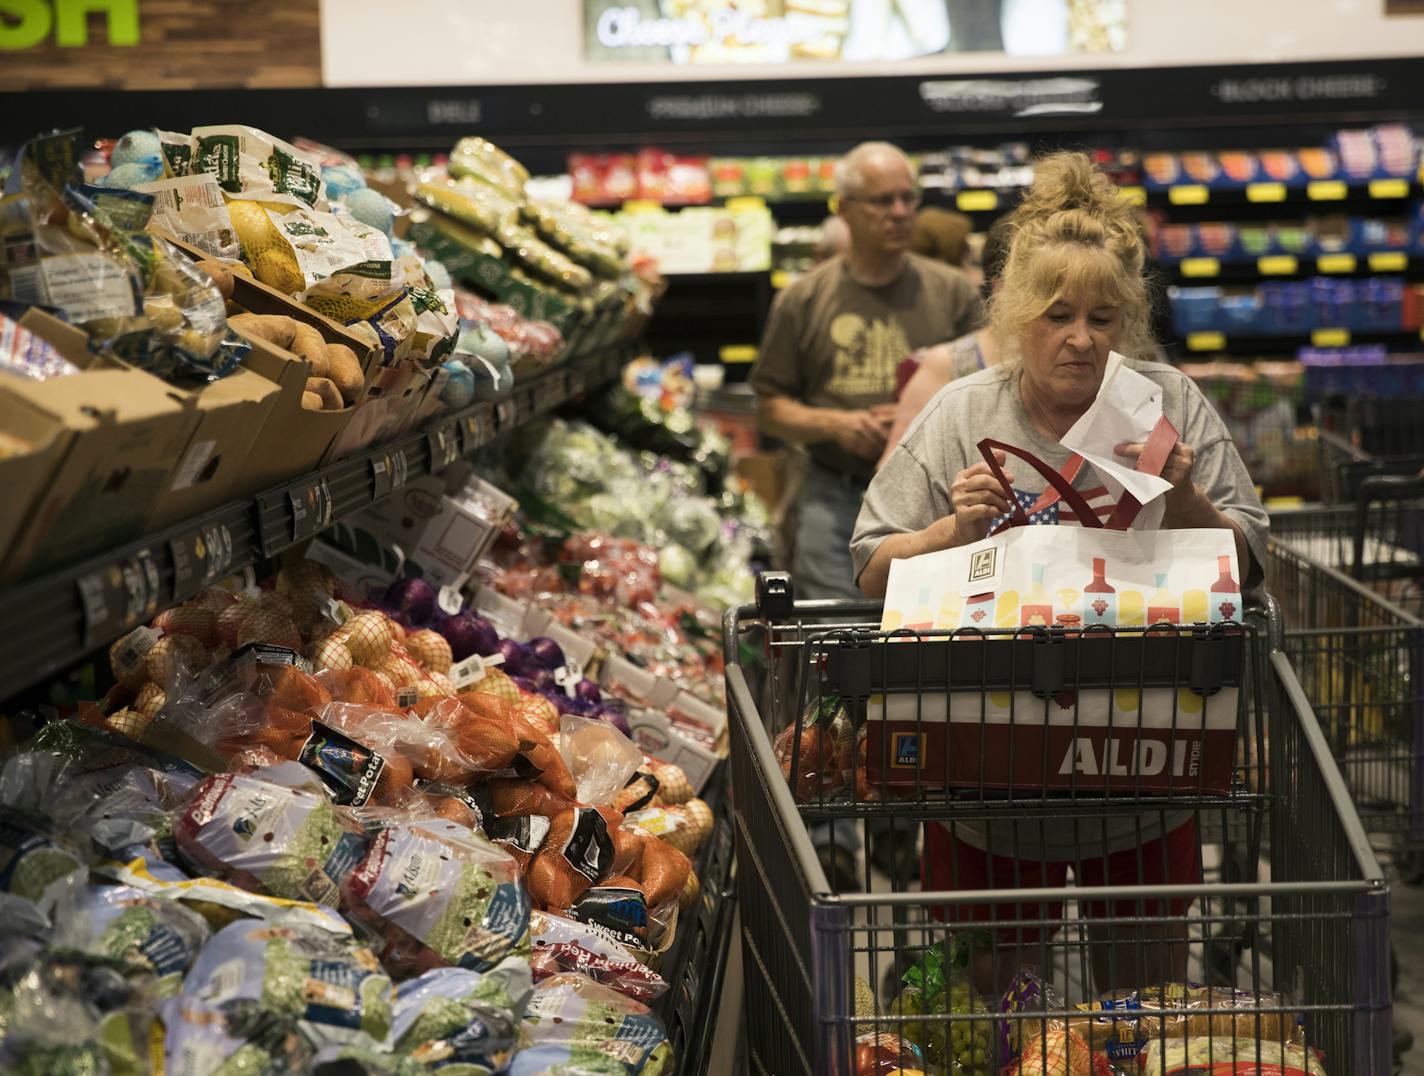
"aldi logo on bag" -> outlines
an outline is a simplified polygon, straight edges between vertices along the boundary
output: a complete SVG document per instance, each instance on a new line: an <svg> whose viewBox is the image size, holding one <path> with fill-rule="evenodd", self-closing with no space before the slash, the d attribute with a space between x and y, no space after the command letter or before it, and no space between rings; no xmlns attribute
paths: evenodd
<svg viewBox="0 0 1424 1076"><path fill-rule="evenodd" d="M998 546L977 551L971 556L968 582L980 582L984 580L993 578L996 572Z"/></svg>
<svg viewBox="0 0 1424 1076"><path fill-rule="evenodd" d="M902 732L895 735L894 740L894 757L893 766L899 768L918 768L922 755L923 734Z"/></svg>

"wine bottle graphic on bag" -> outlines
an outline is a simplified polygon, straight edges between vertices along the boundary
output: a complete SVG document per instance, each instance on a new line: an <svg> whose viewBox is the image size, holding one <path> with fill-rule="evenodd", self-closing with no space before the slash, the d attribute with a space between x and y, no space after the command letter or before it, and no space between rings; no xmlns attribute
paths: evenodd
<svg viewBox="0 0 1424 1076"><path fill-rule="evenodd" d="M1186 591L1183 596L1183 623L1188 624L1206 624L1209 619L1209 605L1207 593L1199 588L1194 588Z"/></svg>
<svg viewBox="0 0 1424 1076"><path fill-rule="evenodd" d="M1050 626L1053 622L1053 608L1051 599L1044 587L1043 582L1046 566L1042 564L1034 564L1033 569L1033 582L1020 607L1020 621L1022 626Z"/></svg>
<svg viewBox="0 0 1424 1076"><path fill-rule="evenodd" d="M1008 590L1000 594L996 606L994 626L1001 629L1013 629L1019 626L1019 593L1014 590Z"/></svg>
<svg viewBox="0 0 1424 1076"><path fill-rule="evenodd" d="M927 631L931 629L933 622L933 617L929 605L931 592L929 587L922 587L919 592L917 603L906 626L911 631Z"/></svg>
<svg viewBox="0 0 1424 1076"><path fill-rule="evenodd" d="M1093 562L1093 580L1083 587L1086 623L1115 626L1117 622L1117 598L1116 589L1107 582L1105 575L1105 558L1094 557Z"/></svg>
<svg viewBox="0 0 1424 1076"><path fill-rule="evenodd" d="M1142 592L1134 589L1128 589L1121 592L1119 596L1119 625L1127 627L1142 627L1146 625L1144 599Z"/></svg>
<svg viewBox="0 0 1424 1076"><path fill-rule="evenodd" d="M1156 574L1157 588L1149 603L1147 620L1149 624L1166 623L1176 625L1181 621L1181 615L1173 594L1169 592L1166 586L1168 576L1165 572Z"/></svg>
<svg viewBox="0 0 1424 1076"><path fill-rule="evenodd" d="M991 628L993 624L987 622L993 610L993 604L995 596L993 592L989 592L970 596L966 601L963 612L963 626L987 630Z"/></svg>
<svg viewBox="0 0 1424 1076"><path fill-rule="evenodd" d="M1240 623L1240 588L1231 573L1231 556L1221 554L1218 558L1219 575L1218 579L1211 589L1211 603L1214 620L1219 615L1220 621L1227 622L1232 621Z"/></svg>
<svg viewBox="0 0 1424 1076"><path fill-rule="evenodd" d="M945 593L934 623L934 629L951 631L960 626L964 603L962 596L956 590L950 589Z"/></svg>

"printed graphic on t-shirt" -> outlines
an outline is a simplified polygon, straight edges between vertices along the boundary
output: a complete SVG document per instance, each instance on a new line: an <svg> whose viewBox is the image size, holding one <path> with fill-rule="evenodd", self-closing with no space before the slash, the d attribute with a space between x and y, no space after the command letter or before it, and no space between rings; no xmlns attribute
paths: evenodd
<svg viewBox="0 0 1424 1076"><path fill-rule="evenodd" d="M837 396L882 395L894 391L896 367L911 351L905 331L894 318L867 320L857 313L843 313L831 321L830 336L837 348L832 373L827 388L830 393Z"/></svg>
<svg viewBox="0 0 1424 1076"><path fill-rule="evenodd" d="M1031 492L1014 488L1015 499L1028 515L1030 523L1036 525L1081 525L1075 510L1060 499L1038 512L1030 512L1041 496L1041 492ZM1080 491L1084 499L1102 521L1110 516L1116 505L1106 488L1101 486L1092 489ZM995 526L1010 519L1010 515L1006 513L994 521Z"/></svg>

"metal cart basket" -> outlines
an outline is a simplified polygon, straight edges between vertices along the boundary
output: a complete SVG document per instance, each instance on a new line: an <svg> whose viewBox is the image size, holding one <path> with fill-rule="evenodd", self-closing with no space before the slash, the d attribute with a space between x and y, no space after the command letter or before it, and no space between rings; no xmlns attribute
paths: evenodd
<svg viewBox="0 0 1424 1076"><path fill-rule="evenodd" d="M1265 567L1268 588L1279 597L1285 629L1283 644L1351 792L1365 830L1381 839L1376 850L1389 852L1402 879L1415 884L1424 879L1424 621L1357 580L1299 550L1294 539L1272 538ZM1315 520L1321 527L1329 522L1327 514Z"/></svg>
<svg viewBox="0 0 1424 1076"><path fill-rule="evenodd" d="M915 1068L974 1076L1013 1062L1022 1073L1111 1071L1086 1064L1157 1073L1188 1052L1203 1064L1310 1056L1321 1071L1367 1076L1391 1071L1387 886L1303 689L1283 652L1274 615L1252 615L1243 626L880 632L878 604L791 601L789 579L766 576L757 604L729 611L724 625L751 1070L780 1076L835 1076ZM831 883L822 861L875 840L922 842L926 885L863 869L854 890Z"/></svg>

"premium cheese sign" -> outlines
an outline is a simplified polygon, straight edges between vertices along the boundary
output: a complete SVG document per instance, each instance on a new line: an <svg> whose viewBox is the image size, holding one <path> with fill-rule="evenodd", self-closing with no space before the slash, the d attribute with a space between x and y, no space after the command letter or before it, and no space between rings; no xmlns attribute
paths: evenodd
<svg viewBox="0 0 1424 1076"><path fill-rule="evenodd" d="M193 0L180 4L156 0L0 0L0 91L43 89L189 89L269 86L298 87L321 85L320 0L251 0L242 4L240 19L225 0Z"/></svg>

